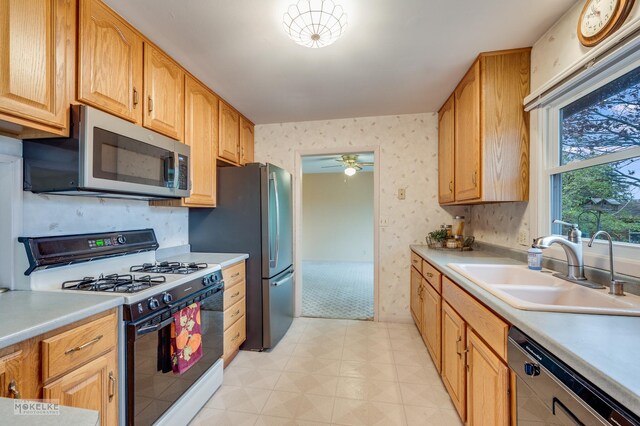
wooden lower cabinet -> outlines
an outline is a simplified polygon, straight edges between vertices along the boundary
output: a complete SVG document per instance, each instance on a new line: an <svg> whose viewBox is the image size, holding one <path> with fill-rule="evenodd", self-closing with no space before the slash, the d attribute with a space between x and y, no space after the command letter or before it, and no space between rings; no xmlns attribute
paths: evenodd
<svg viewBox="0 0 640 426"><path fill-rule="evenodd" d="M466 418L466 386L465 363L466 323L445 301L442 305L442 362L441 377L455 407L464 422Z"/></svg>
<svg viewBox="0 0 640 426"><path fill-rule="evenodd" d="M509 369L472 330L467 335L467 398L468 416L467 425L505 426L509 424Z"/></svg>
<svg viewBox="0 0 640 426"><path fill-rule="evenodd" d="M43 387L43 399L58 400L60 405L96 410L100 413L100 425L118 425L117 396L117 360L116 351L113 350L87 363Z"/></svg>
<svg viewBox="0 0 640 426"><path fill-rule="evenodd" d="M223 278L225 282L225 291L223 304L224 314L224 321L223 323L224 331L223 354L224 366L227 367L239 351L239 347L246 339L246 303L245 299L246 287L246 262L241 262L223 269Z"/></svg>
<svg viewBox="0 0 640 426"><path fill-rule="evenodd" d="M422 301L421 297L422 285L422 278L420 274L416 269L412 267L411 270L410 293L410 308L413 319L419 330L421 330L422 324Z"/></svg>
<svg viewBox="0 0 640 426"><path fill-rule="evenodd" d="M422 337L435 365L437 370L441 372L441 296L424 278L422 282L423 291L421 292L422 300L422 324L421 331Z"/></svg>

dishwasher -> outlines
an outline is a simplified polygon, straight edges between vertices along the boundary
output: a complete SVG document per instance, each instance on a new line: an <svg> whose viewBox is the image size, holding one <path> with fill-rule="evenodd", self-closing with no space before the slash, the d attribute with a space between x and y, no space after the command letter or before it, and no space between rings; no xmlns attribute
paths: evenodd
<svg viewBox="0 0 640 426"><path fill-rule="evenodd" d="M640 418L611 398L517 328L512 327L509 333L508 346L508 364L516 375L516 417L518 426L549 425L565 425L569 426L582 425L617 425L621 426L640 425Z"/></svg>

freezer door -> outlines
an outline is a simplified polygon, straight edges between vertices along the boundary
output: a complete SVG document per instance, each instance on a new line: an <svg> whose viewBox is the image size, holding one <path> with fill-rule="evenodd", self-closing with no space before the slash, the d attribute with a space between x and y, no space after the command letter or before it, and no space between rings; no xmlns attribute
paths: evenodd
<svg viewBox="0 0 640 426"><path fill-rule="evenodd" d="M294 280L294 270L291 268L281 274L271 279L263 279L263 345L265 349L272 348L281 340L288 330L293 320L294 312L294 302L293 298Z"/></svg>
<svg viewBox="0 0 640 426"><path fill-rule="evenodd" d="M264 187L263 196L263 278L271 278L281 273L293 264L293 222L292 199L292 181L291 174L284 170L268 163L263 170Z"/></svg>

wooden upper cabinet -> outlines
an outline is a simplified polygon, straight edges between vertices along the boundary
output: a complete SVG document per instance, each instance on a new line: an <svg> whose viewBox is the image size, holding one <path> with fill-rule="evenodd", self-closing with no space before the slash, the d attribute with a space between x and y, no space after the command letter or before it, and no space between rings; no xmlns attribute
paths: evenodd
<svg viewBox="0 0 640 426"><path fill-rule="evenodd" d="M243 165L254 162L254 125L243 117L240 117L240 164Z"/></svg>
<svg viewBox="0 0 640 426"><path fill-rule="evenodd" d="M524 98L529 92L530 48L481 53L453 92L453 119L448 117L450 99L443 105L439 115L439 172L440 176L439 199L441 204L470 204L488 202L526 201L528 197L529 165L529 141L528 116L523 107ZM452 175L453 199L447 195L447 181ZM453 153L451 153L451 134L448 128L453 124ZM451 175L451 163L454 171ZM450 162L451 154L454 160Z"/></svg>
<svg viewBox="0 0 640 426"><path fill-rule="evenodd" d="M459 201L470 200L480 198L481 192L479 180L480 174L481 149L480 142L480 64L477 60L459 84L455 91L455 116L454 120L455 134L455 200Z"/></svg>
<svg viewBox="0 0 640 426"><path fill-rule="evenodd" d="M148 128L178 140L183 140L184 132L184 85L185 75L183 69L174 61L149 43L144 43L144 91L143 102L144 106L143 125Z"/></svg>
<svg viewBox="0 0 640 426"><path fill-rule="evenodd" d="M467 347L468 351L467 358L467 379L468 425L509 426L509 369L472 330L467 335Z"/></svg>
<svg viewBox="0 0 640 426"><path fill-rule="evenodd" d="M205 87L190 77L185 79L185 143L191 147L191 196L185 199L184 203L189 206L215 207L216 201L216 157L218 141L218 99Z"/></svg>
<svg viewBox="0 0 640 426"><path fill-rule="evenodd" d="M23 128L35 129L61 135L68 132L70 99L75 79L75 56L76 4L75 0L0 0L0 119L17 125L7 131L20 135Z"/></svg>
<svg viewBox="0 0 640 426"><path fill-rule="evenodd" d="M101 425L118 425L117 394L117 364L116 351L113 350L87 363L57 380L44 386L43 391L44 398L50 400L58 400L60 405L89 409L99 412Z"/></svg>
<svg viewBox="0 0 640 426"><path fill-rule="evenodd" d="M454 106L456 97L452 94L439 111L438 116L438 131L439 135L438 156L439 184L438 188L439 203L445 203L455 201L454 192L454 153L455 116Z"/></svg>
<svg viewBox="0 0 640 426"><path fill-rule="evenodd" d="M219 113L220 117L219 124L219 140L218 157L234 163L239 163L240 121L239 113L236 111L224 101L220 100L219 105Z"/></svg>
<svg viewBox="0 0 640 426"><path fill-rule="evenodd" d="M82 0L80 4L80 14L78 64L78 100L135 123L142 123L142 92L143 42L138 33L121 18L99 0Z"/></svg>

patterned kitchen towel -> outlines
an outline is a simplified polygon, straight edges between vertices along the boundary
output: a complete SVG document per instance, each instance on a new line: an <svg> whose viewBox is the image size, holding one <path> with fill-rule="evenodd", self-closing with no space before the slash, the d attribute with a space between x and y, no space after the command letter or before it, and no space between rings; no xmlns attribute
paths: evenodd
<svg viewBox="0 0 640 426"><path fill-rule="evenodd" d="M200 319L200 303L196 302L173 314L174 321L171 325L171 361L174 374L181 374L185 372L199 360L203 355Z"/></svg>

